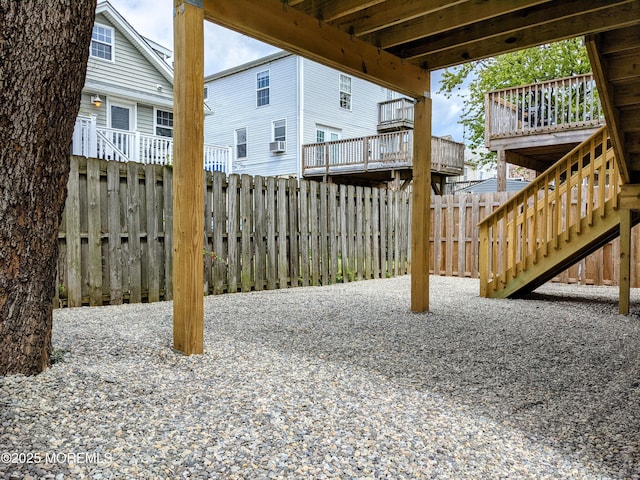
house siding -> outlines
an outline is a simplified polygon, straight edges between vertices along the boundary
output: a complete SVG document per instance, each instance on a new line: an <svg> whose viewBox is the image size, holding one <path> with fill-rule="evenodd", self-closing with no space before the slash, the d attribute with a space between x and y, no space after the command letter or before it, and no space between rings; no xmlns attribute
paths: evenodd
<svg viewBox="0 0 640 480"><path fill-rule="evenodd" d="M171 111L171 107L166 106L172 104L173 89L172 84L163 75L141 52L118 27L103 14L97 14L94 22L113 28L115 42L114 51L114 61L110 61L89 57L87 67L85 86L81 99L79 115L94 115L98 126L108 126L108 109L111 102L121 101L136 104L135 119L136 123L131 128L143 133L153 133L153 106ZM92 105L90 99L94 94L100 94L104 104L99 108ZM147 97L144 103L140 102L140 95ZM157 105L151 104L157 99Z"/></svg>
<svg viewBox="0 0 640 480"><path fill-rule="evenodd" d="M159 95L172 99L172 85L163 75L158 72L134 45L103 15L99 13L96 17L96 22L111 27L115 29L115 46L114 50L115 62L89 57L87 68L87 80L127 85L130 90L155 95L159 94L157 86L161 85L162 89Z"/></svg>
<svg viewBox="0 0 640 480"><path fill-rule="evenodd" d="M247 158L238 160L234 149L234 157L233 172L267 176L288 176L297 174L297 162L299 149L296 117L297 113L296 76L297 65L295 56L291 55L207 83L209 87L209 100L207 104L214 114L205 116L205 142L214 144L235 146L235 131L239 128L247 128ZM285 153L270 153L269 143L273 141L273 121L286 120L286 141L287 147ZM268 105L258 107L256 99L256 74L269 69L269 90L270 101Z"/></svg>
<svg viewBox="0 0 640 480"><path fill-rule="evenodd" d="M254 175L285 176L299 176L302 144L316 143L316 127L321 124L332 131L339 131L342 139L377 134L377 103L387 100L387 89L352 76L352 110L340 109L340 72L312 61L291 54L282 57L269 59L262 63L240 67L236 70L206 79L210 98L207 104L214 113L205 118L205 141L214 144L235 146L235 131L239 128L247 128L247 159L235 159L236 152L234 147L234 172ZM272 121L286 119L287 125L287 152L279 155L269 152L269 143L273 140ZM256 107L256 75L265 70L270 70L270 105L261 107Z"/></svg>
<svg viewBox="0 0 640 480"><path fill-rule="evenodd" d="M340 131L341 138L352 138L375 134L377 130L377 119L378 115L377 104L387 99L387 89L351 76L352 87L351 110L340 108L340 96L339 81L341 72L326 66L304 59L304 95L305 99L303 125L304 136L303 143L307 144L316 142L316 125L322 125Z"/></svg>

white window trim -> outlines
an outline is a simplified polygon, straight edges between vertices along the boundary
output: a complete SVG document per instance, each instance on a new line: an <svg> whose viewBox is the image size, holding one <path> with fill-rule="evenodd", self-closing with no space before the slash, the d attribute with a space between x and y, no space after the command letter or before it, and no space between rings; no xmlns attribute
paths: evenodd
<svg viewBox="0 0 640 480"><path fill-rule="evenodd" d="M153 135L156 136L161 136L157 134L157 127L159 126L162 128L167 128L167 129L171 128L172 132L174 130L173 127L168 127L164 125L158 125L157 120L157 112L160 111L166 112L173 113L173 111L169 109L166 109L154 107L153 112ZM167 138L173 138L173 136L171 137L164 137Z"/></svg>
<svg viewBox="0 0 640 480"><path fill-rule="evenodd" d="M262 108L271 105L271 80L270 69L265 69L267 70L263 70L256 72L256 78L255 76L256 86L256 97L255 95L256 103L256 108ZM263 105L258 105L258 92L261 90L265 90L265 89L269 91L269 102ZM266 72L269 80L269 84L267 87L259 88L257 87L258 75L259 75Z"/></svg>
<svg viewBox="0 0 640 480"><path fill-rule="evenodd" d="M339 99L339 109L346 111L352 111L353 103L353 77L344 73L340 73L338 78L339 96L338 101ZM341 81L343 76L350 79L351 92L344 92L345 93L349 93L350 99L349 108L342 107L342 105L340 105L341 101L340 97L343 92L342 87L342 81Z"/></svg>
<svg viewBox="0 0 640 480"><path fill-rule="evenodd" d="M115 33L115 29L112 27L98 22L94 22L94 26L99 26L106 29L111 31L112 44L111 45L111 58L110 60L95 56L91 55L91 45L94 41L92 36L89 47L90 51L89 52L89 57L92 59L105 62L111 63L115 63L116 49ZM98 42L104 44L106 42ZM92 31L93 33L93 26Z"/></svg>
<svg viewBox="0 0 640 480"><path fill-rule="evenodd" d="M280 122L284 121L285 135L285 142L287 141L288 133L288 125L287 120L286 118L282 118L277 120L272 121L272 141L276 141L275 136L275 123Z"/></svg>
<svg viewBox="0 0 640 480"><path fill-rule="evenodd" d="M239 127L234 129L234 154L233 156L234 160L244 160L248 158L248 144L249 146L248 137L248 128L246 127ZM243 157L239 157L237 156L238 150L238 142L237 131L242 129L246 130L245 131L245 147L246 145L245 152L245 156Z"/></svg>

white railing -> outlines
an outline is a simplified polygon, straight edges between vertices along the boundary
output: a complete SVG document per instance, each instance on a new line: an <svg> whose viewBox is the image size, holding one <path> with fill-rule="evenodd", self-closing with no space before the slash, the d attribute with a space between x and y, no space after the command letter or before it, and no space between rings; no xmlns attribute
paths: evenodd
<svg viewBox="0 0 640 480"><path fill-rule="evenodd" d="M72 154L77 155L124 162L131 161L147 164L173 165L173 138L97 126L95 117L79 116L76 121L72 142ZM204 143L204 169L211 171L221 171L228 174L232 173L232 148Z"/></svg>
<svg viewBox="0 0 640 480"><path fill-rule="evenodd" d="M364 137L303 145L302 149L303 175L308 175L362 172L376 170L385 170L411 167L413 150L413 130L404 130ZM432 137L432 171L452 175L458 175L462 173L464 162L464 144L440 137Z"/></svg>
<svg viewBox="0 0 640 480"><path fill-rule="evenodd" d="M604 125L604 114L600 104L595 82L591 73L528 85L487 92L485 99L486 124L485 133L487 143L492 139L565 130L573 128L589 128Z"/></svg>

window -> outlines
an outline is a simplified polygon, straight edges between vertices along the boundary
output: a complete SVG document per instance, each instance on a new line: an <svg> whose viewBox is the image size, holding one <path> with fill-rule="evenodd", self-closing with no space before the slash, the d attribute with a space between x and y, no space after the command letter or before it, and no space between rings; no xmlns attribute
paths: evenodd
<svg viewBox="0 0 640 480"><path fill-rule="evenodd" d="M208 86L204 86L204 99L206 102L209 98L208 97Z"/></svg>
<svg viewBox="0 0 640 480"><path fill-rule="evenodd" d="M173 137L173 113L169 111L156 110L155 125L155 131L156 135L160 136L169 137Z"/></svg>
<svg viewBox="0 0 640 480"><path fill-rule="evenodd" d="M340 73L340 108L348 110L351 110L351 98L352 92L351 77Z"/></svg>
<svg viewBox="0 0 640 480"><path fill-rule="evenodd" d="M238 159L247 157L247 132L246 128L240 128L235 130L236 142L236 158Z"/></svg>
<svg viewBox="0 0 640 480"><path fill-rule="evenodd" d="M113 28L96 23L93 28L92 37L90 48L90 56L93 57L113 61L114 45L114 32Z"/></svg>
<svg viewBox="0 0 640 480"><path fill-rule="evenodd" d="M273 124L273 141L286 141L286 120L282 120L274 121Z"/></svg>
<svg viewBox="0 0 640 480"><path fill-rule="evenodd" d="M269 71L258 72L257 76L257 106L260 107L260 106L269 105L270 101L269 96L269 88L270 84Z"/></svg>

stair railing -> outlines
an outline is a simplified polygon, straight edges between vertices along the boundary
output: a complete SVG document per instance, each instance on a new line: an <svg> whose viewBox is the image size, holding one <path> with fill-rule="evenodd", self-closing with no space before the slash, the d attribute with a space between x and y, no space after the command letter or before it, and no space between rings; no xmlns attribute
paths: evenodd
<svg viewBox="0 0 640 480"><path fill-rule="evenodd" d="M480 248L479 268L481 288L480 296L488 297L505 286L520 274L538 263L541 258L549 255L552 249L558 249L560 242L570 242L573 235L580 235L583 228L592 225L595 215L606 216L605 204L616 207L620 185L619 167L612 148L607 127L604 126L539 176L534 181L489 215L480 224Z"/></svg>

